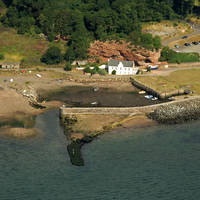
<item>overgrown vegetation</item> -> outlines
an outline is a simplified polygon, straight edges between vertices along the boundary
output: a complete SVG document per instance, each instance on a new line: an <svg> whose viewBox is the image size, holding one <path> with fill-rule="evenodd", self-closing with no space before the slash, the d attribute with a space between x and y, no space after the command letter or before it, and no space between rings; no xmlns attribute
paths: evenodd
<svg viewBox="0 0 200 200"><path fill-rule="evenodd" d="M159 49L161 45L159 37L154 38L149 34L143 34L141 31L141 23L153 21L159 22L164 19L169 20L183 17L194 12L199 12L194 3L193 0L156 0L152 1L148 0L132 0L128 1L122 0L59 0L61 1L51 0L48 1L44 0L8 0L3 0L7 7L7 11L1 20L5 26L13 27L17 29L19 34L33 34L44 33L51 42L58 37L68 41L68 47L64 56L67 61L71 62L76 59L83 59L87 58L87 53L90 42L94 40L119 40L124 39L130 41L134 44L143 46L149 49Z"/></svg>
<svg viewBox="0 0 200 200"><path fill-rule="evenodd" d="M163 20L183 19L188 15L193 13L200 14L200 10L196 1L192 0L132 0L128 1L124 0L47 0L4 0L0 2L0 7L4 10L1 20L4 26L16 28L19 34L28 34L34 36L42 32L48 40L51 41L61 38L67 41L67 47L65 50L64 57L69 63L76 59L83 59L87 58L89 43L95 40L127 40L132 42L133 44L142 46L148 49L159 49L161 45L159 37L154 37L150 34L144 34L141 30L141 24L145 22L159 22ZM26 58L20 58L25 60L26 64Z"/></svg>
<svg viewBox="0 0 200 200"><path fill-rule="evenodd" d="M73 67L72 66L69 62L68 62L65 67L64 70L67 71L71 71Z"/></svg>
<svg viewBox="0 0 200 200"><path fill-rule="evenodd" d="M100 69L97 65L98 64L94 63L89 65L88 65L84 68L83 72L86 73L90 73L92 75L97 74L102 75L106 75L107 73L104 69Z"/></svg>
<svg viewBox="0 0 200 200"><path fill-rule="evenodd" d="M162 61L166 61L170 63L177 63L179 64L185 62L198 62L199 60L199 54L197 53L184 53L176 52L171 49L168 47L164 47L161 52L161 56L159 60Z"/></svg>

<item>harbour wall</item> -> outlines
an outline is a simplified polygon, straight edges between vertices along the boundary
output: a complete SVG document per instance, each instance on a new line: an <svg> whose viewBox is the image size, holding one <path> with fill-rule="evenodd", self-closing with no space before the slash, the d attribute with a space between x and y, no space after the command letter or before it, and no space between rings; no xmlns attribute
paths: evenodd
<svg viewBox="0 0 200 200"><path fill-rule="evenodd" d="M149 94L153 94L151 95L158 97L160 99L166 99L170 97L175 96L181 95L188 94L190 91L183 89L172 90L172 91L162 93L155 90L145 85L137 80L136 80L132 78L130 78L130 80L132 84L133 85L137 88L138 88L145 91Z"/></svg>
<svg viewBox="0 0 200 200"><path fill-rule="evenodd" d="M169 102L165 102L165 103L151 105L147 106L137 107L61 107L60 110L60 117L62 118L68 115L81 115L94 114L99 115L97 114L106 115L127 115L146 114L152 112L157 108L161 107L159 106L175 104L178 102L189 102L194 99L200 99L199 95L194 97L190 97L186 99L177 100Z"/></svg>

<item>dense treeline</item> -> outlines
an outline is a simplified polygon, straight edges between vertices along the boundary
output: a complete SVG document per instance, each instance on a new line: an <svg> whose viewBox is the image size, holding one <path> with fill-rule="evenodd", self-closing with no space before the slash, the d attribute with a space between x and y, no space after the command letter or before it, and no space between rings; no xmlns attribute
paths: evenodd
<svg viewBox="0 0 200 200"><path fill-rule="evenodd" d="M149 35L141 33L141 22L158 21L165 19L170 20L183 17L190 13L199 9L195 9L195 0L4 0L4 1L8 8L6 15L3 16L1 20L6 26L15 27L20 34L27 33L45 33L50 41L54 40L57 35L68 40L68 49L65 55L65 60L73 60L77 58L84 59L87 55L87 51L90 41L97 39L99 40L114 39L118 40L122 39L126 39L138 45L144 44L145 48L160 48L160 43L159 38L154 38Z"/></svg>

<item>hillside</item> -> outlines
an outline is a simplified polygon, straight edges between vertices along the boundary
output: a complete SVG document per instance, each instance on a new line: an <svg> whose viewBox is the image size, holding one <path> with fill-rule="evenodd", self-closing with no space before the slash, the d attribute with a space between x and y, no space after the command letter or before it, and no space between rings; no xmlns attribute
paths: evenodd
<svg viewBox="0 0 200 200"><path fill-rule="evenodd" d="M46 51L48 47L54 45L54 46L58 46L62 49L63 49L65 44L61 42L60 43L52 42L51 43L42 37L39 37L39 35L36 37L25 35L17 34L17 31L11 28L7 28L0 25L0 54L4 55L5 59L1 60L1 62L22 62L24 66L33 66L41 65L40 59L44 52Z"/></svg>
<svg viewBox="0 0 200 200"><path fill-rule="evenodd" d="M131 42L132 44L145 47L147 49L159 49L160 45L157 37L155 42L150 34L144 34L141 29L143 23L156 22L160 22L164 20L168 20L183 19L191 14L199 14L197 7L197 1L189 0L180 1L174 0L167 1L165 0L156 0L152 1L148 0L132 0L128 1L124 0L87 0L83 1L79 0L47 0L49 1L33 0L23 1L17 0L13 1L11 0L7 1L5 0L7 7L7 12L1 19L4 25L15 28L19 34L41 33L45 34L49 41L54 41L58 36L63 39L67 39L68 48L66 48L65 60L70 61L78 59L87 59L87 53L90 43L96 40L104 41L109 40L126 40Z"/></svg>
<svg viewBox="0 0 200 200"><path fill-rule="evenodd" d="M142 30L143 32L152 34L153 36L157 35L163 40L179 36L187 34L192 32L193 30L189 24L175 20L169 21L170 20L165 21L167 20L159 22L152 22L143 24Z"/></svg>

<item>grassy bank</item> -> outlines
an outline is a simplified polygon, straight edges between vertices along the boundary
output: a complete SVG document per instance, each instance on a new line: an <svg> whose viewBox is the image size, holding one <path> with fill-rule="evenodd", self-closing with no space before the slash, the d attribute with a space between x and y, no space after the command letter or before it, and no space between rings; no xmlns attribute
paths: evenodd
<svg viewBox="0 0 200 200"><path fill-rule="evenodd" d="M189 70L185 70L177 71L172 73L168 76L150 76L152 77L139 76L135 77L135 79L141 82L145 85L156 90L160 92L169 92L178 89L183 88L187 88L193 91L197 94L200 94L200 83L199 79L200 75L200 69L191 69Z"/></svg>
<svg viewBox="0 0 200 200"><path fill-rule="evenodd" d="M40 61L41 56L42 56L49 46L58 46L62 49L64 49L64 43L62 42L57 43L55 42L50 43L43 38L40 38L39 35L32 35L34 36L27 35L23 35L17 34L17 31L11 28L9 28L3 27L0 23L0 54L3 54L5 58L2 62L20 62L25 66L32 66L43 65Z"/></svg>
<svg viewBox="0 0 200 200"><path fill-rule="evenodd" d="M197 53L185 53L177 52L173 50L168 47L164 47L161 52L161 55L159 59L161 61L167 61L169 63L180 63L199 62L199 54Z"/></svg>

